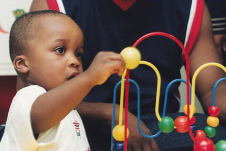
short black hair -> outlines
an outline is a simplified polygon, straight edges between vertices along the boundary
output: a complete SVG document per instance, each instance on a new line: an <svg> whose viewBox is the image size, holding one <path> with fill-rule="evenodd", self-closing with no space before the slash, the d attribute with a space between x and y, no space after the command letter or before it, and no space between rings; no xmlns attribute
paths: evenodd
<svg viewBox="0 0 226 151"><path fill-rule="evenodd" d="M16 56L21 55L28 51L28 43L35 35L35 33L39 27L38 26L39 19L43 17L53 16L57 16L61 15L68 16L60 12L51 10L43 10L41 11L37 11L26 13L19 17L13 24L11 28L9 39L9 47L10 57L12 61L13 61Z"/></svg>

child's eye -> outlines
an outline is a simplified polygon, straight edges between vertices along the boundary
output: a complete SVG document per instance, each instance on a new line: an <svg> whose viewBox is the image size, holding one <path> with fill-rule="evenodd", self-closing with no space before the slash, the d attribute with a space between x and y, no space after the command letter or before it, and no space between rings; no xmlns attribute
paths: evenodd
<svg viewBox="0 0 226 151"><path fill-rule="evenodd" d="M82 53L76 52L75 55L76 57L81 58L82 57Z"/></svg>
<svg viewBox="0 0 226 151"><path fill-rule="evenodd" d="M61 54L64 53L65 53L65 48L60 47L55 49L56 52Z"/></svg>

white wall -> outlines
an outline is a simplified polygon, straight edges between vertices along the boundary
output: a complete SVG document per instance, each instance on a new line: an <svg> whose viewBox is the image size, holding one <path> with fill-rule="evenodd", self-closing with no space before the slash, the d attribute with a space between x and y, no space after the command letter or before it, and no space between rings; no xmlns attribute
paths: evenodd
<svg viewBox="0 0 226 151"><path fill-rule="evenodd" d="M5 75L16 75L16 73L12 65L9 55L9 42L8 44L9 38L9 32L12 25L15 20L17 15L18 15L22 12L28 12L31 4L32 0L0 0L0 76Z"/></svg>

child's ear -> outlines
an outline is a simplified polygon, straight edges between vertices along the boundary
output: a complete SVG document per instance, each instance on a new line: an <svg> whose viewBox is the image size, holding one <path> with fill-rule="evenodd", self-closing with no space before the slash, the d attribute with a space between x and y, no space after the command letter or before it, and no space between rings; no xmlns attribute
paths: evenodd
<svg viewBox="0 0 226 151"><path fill-rule="evenodd" d="M16 56L13 61L14 68L19 72L22 73L26 73L30 70L29 69L27 62L26 56L22 55L18 56Z"/></svg>

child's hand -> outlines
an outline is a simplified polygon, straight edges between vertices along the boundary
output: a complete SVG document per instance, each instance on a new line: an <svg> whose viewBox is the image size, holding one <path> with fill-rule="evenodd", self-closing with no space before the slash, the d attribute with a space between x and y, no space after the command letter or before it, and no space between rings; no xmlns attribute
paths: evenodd
<svg viewBox="0 0 226 151"><path fill-rule="evenodd" d="M116 72L120 77L123 73L125 68L125 63L123 59L120 54L115 53L111 52L99 52L95 57L89 68L85 71L91 79L89 80L93 81L94 86L95 85L99 85L102 84L108 79L111 74L115 74Z"/></svg>

